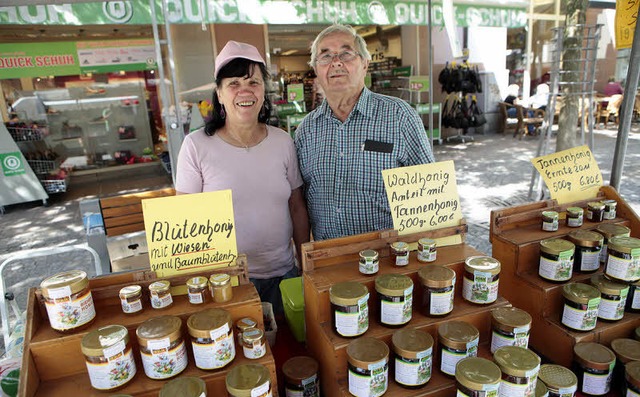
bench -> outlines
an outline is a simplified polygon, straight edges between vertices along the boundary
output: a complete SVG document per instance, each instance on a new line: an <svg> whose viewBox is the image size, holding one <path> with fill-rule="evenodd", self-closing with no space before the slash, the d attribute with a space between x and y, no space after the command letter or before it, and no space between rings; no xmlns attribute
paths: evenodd
<svg viewBox="0 0 640 397"><path fill-rule="evenodd" d="M545 120L545 113L543 110L539 109L534 110L534 114L531 116L525 116L525 110L527 110L527 114L530 109L526 109L522 106L517 104L511 104L504 102L500 102L498 103L501 116L501 131L503 134L509 129L514 129L513 137L519 136L519 139L529 134L528 129L528 125L533 125L535 128L541 126ZM510 116L507 110L511 108L515 108L516 112L515 117Z"/></svg>

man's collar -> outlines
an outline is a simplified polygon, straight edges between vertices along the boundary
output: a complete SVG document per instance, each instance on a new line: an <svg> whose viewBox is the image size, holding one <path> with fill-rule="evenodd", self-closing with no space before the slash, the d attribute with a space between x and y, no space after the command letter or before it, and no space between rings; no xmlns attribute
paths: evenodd
<svg viewBox="0 0 640 397"><path fill-rule="evenodd" d="M364 87L360 95L356 104L351 112L357 111L362 114L366 117L370 118L374 118L376 110L370 104L372 93L368 88ZM321 116L329 118L333 114L327 100L325 99L312 117L316 119Z"/></svg>

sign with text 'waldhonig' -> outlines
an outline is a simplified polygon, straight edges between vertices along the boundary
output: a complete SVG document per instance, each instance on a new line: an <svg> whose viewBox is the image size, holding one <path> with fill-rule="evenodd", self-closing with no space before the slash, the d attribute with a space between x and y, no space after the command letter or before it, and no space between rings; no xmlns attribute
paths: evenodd
<svg viewBox="0 0 640 397"><path fill-rule="evenodd" d="M222 191L183 195L143 200L142 203L151 270L155 271L158 277L163 277L202 271L209 269L235 265L237 250L234 222L231 189Z"/></svg>

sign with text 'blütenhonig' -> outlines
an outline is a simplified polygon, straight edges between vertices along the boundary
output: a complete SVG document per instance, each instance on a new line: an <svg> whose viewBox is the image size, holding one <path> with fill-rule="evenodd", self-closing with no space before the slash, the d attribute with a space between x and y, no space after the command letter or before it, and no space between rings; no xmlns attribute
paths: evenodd
<svg viewBox="0 0 640 397"><path fill-rule="evenodd" d="M436 163L391 169L382 171L387 195L391 211L395 229L402 235L460 225L462 217L453 161L445 161ZM440 246L461 243L461 237L457 235L452 238L440 239L436 243Z"/></svg>
<svg viewBox="0 0 640 397"><path fill-rule="evenodd" d="M557 200L559 204L588 199L595 198L603 182L602 175L590 149L585 145L577 147L530 160L543 178L552 198Z"/></svg>
<svg viewBox="0 0 640 397"><path fill-rule="evenodd" d="M145 227L151 270L155 271L158 277L163 277L234 265L237 257L237 250L231 190L182 195L142 200Z"/></svg>

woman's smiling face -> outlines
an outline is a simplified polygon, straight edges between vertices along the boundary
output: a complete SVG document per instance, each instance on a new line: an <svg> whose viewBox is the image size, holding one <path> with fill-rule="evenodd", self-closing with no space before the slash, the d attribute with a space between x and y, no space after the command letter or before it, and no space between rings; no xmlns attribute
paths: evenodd
<svg viewBox="0 0 640 397"><path fill-rule="evenodd" d="M265 91L265 83L260 68L255 65L251 67L249 76L223 78L217 92L219 102L223 105L226 113L227 120L248 121L257 121L259 113L264 103Z"/></svg>

